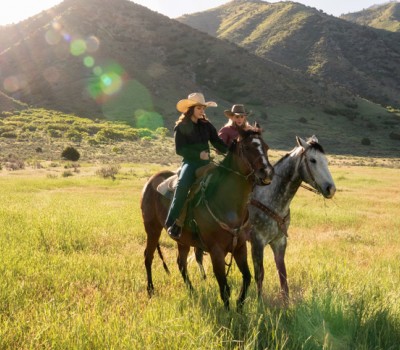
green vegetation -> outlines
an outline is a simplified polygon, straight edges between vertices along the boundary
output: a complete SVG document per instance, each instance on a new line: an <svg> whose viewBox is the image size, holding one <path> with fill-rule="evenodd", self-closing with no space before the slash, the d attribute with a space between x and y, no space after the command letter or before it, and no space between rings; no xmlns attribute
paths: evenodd
<svg viewBox="0 0 400 350"><path fill-rule="evenodd" d="M290 241L286 257L291 295L290 305L286 308L280 303L278 279L270 250L266 248L264 294L261 302L257 302L255 285L253 280L243 312L225 311L220 300L209 257L204 257L208 280L202 281L194 260L190 260L189 272L197 292L190 296L176 267L176 244L163 232L161 242L164 254L171 271L171 277L166 274L157 255L154 261L155 296L151 299L147 297L143 256L145 237L140 211L140 192L148 177L161 167L142 163L121 166L114 181L97 176L92 167L82 166L79 173L71 177L61 177L62 167L50 167L37 170L26 169L10 173L0 171L0 256L0 348L9 349L226 349L397 349L400 342L400 314L399 283L400 257L398 169L340 166L331 167L338 191L334 199L326 201L301 188L292 205L292 221L289 233ZM241 283L239 272L235 264L229 276L233 302L238 295Z"/></svg>
<svg viewBox="0 0 400 350"><path fill-rule="evenodd" d="M20 141L26 141L49 138L56 139L64 138L78 144L83 141L98 143L111 143L117 141L137 141L144 137L156 138L162 131L162 127L155 130L151 130L144 128L134 128L122 122L116 122L93 120L72 115L60 112L43 109L28 109L26 110L11 112L3 112L0 118L0 137L16 139Z"/></svg>
<svg viewBox="0 0 400 350"><path fill-rule="evenodd" d="M389 31L400 32L400 3L391 1L378 6L373 6L367 9L358 12L346 14L340 17L344 19L361 25L370 26L379 29L383 29Z"/></svg>
<svg viewBox="0 0 400 350"><path fill-rule="evenodd" d="M87 162L117 163L122 162L137 162L143 159L152 162L163 164L176 161L177 157L172 146L173 140L168 135L168 130L163 127L158 127L154 130L143 128L135 128L120 122L93 120L59 112L42 109L28 109L23 111L9 112L3 112L0 116L0 164L19 168L21 162L36 164L46 161L60 161L65 150L73 148L80 154L80 160ZM13 139L8 136L14 134Z"/></svg>
<svg viewBox="0 0 400 350"><path fill-rule="evenodd" d="M272 3L248 0L249 1L231 1L226 4L210 10L181 17L180 21L215 37L232 42L269 62L273 61L292 69L292 78L296 76L296 71L302 72L322 87L319 92L310 91L315 103L323 107L332 102L344 102L345 97L337 95L343 86L347 91L342 90L346 95L360 96L383 106L400 104L398 86L400 71L397 61L398 37L392 33L359 25L330 16L314 8L290 1ZM374 14L382 12L382 16L378 15L375 22L384 27L387 21L391 21L391 27L399 29L399 4L390 3L370 10ZM270 76L264 90L273 89L282 93L286 97L294 97L293 91L299 89L304 93L308 91L300 81L296 82L297 89L292 85L287 87L281 79ZM329 88L337 97L325 99L320 92L328 92L324 86L323 81L328 82ZM301 104L301 99L294 103ZM255 88L248 89L254 93Z"/></svg>
<svg viewBox="0 0 400 350"><path fill-rule="evenodd" d="M62 158L73 161L78 161L80 157L80 153L73 147L69 146L70 147L66 147L61 154Z"/></svg>

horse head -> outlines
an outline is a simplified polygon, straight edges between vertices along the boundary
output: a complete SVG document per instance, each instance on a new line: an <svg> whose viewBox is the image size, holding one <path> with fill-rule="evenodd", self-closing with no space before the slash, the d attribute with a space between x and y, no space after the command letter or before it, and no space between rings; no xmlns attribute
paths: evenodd
<svg viewBox="0 0 400 350"><path fill-rule="evenodd" d="M300 148L302 160L302 176L303 180L319 192L326 198L332 198L337 190L328 167L328 161L323 149L315 135L314 135L306 141L296 136L297 143Z"/></svg>
<svg viewBox="0 0 400 350"><path fill-rule="evenodd" d="M267 153L269 148L262 138L261 135L261 128L256 131L252 130L239 130L239 135L236 141L232 144L231 150L235 152L242 161L243 172L247 172L247 176L254 175L255 181L256 184L262 186L270 184L274 174L274 170L269 161Z"/></svg>

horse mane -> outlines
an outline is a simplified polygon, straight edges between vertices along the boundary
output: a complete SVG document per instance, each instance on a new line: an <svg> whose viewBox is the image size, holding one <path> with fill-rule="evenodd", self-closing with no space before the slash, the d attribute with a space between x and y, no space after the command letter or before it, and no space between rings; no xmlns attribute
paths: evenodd
<svg viewBox="0 0 400 350"><path fill-rule="evenodd" d="M309 139L308 141L307 139L307 143L311 146L311 148L316 150L324 154L325 154L325 152L323 148L319 143Z"/></svg>
<svg viewBox="0 0 400 350"><path fill-rule="evenodd" d="M312 139L308 139L307 142L310 146L311 149L314 149L324 154L325 154L325 152L322 146L317 142ZM286 159L288 157L296 150L300 147L298 146L297 146L287 153L281 158L280 158L274 166L278 165L280 163Z"/></svg>

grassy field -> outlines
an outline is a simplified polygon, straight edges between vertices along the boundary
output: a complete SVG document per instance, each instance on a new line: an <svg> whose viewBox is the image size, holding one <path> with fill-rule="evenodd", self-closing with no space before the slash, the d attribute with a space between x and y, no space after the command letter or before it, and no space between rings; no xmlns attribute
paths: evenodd
<svg viewBox="0 0 400 350"><path fill-rule="evenodd" d="M141 219L140 206L140 192L148 177L161 167L153 164L124 164L115 181L98 176L92 167L83 165L69 176L62 176L66 170L48 167L9 172L4 169L0 171L0 349L376 349L400 349L400 206L399 169L384 167L351 166L337 159L330 168L338 189L334 200L325 200L301 188L292 205L292 225L289 231L290 240L286 258L291 296L289 307L284 307L279 301L279 284L271 253L267 247L265 264L266 270L263 300L257 302L255 286L252 282L243 312L227 311L223 308L209 258L205 256L205 267L209 278L203 282L192 258L189 264L189 272L197 292L190 296L177 269L175 243L163 233L162 246L165 257L172 273L168 277L156 255L153 266L156 295L150 300L147 295L143 254L146 238ZM235 264L229 276L233 306L241 285L240 274Z"/></svg>

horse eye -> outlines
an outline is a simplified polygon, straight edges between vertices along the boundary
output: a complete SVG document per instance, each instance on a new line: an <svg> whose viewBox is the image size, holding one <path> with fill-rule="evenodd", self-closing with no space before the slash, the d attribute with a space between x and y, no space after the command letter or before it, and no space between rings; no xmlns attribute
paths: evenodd
<svg viewBox="0 0 400 350"><path fill-rule="evenodd" d="M317 162L316 159L312 158L310 160L311 163L315 164Z"/></svg>

